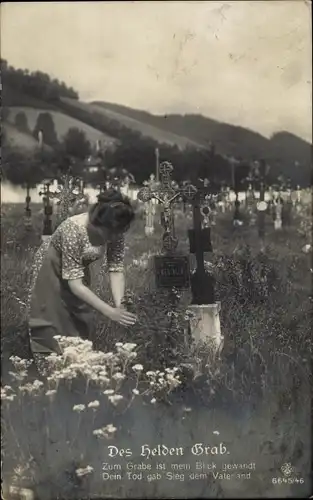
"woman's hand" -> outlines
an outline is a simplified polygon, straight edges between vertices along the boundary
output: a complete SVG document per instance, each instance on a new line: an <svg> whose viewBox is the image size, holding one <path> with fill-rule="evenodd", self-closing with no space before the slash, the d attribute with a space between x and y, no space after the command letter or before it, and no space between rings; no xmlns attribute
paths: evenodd
<svg viewBox="0 0 313 500"><path fill-rule="evenodd" d="M137 319L135 315L129 312L122 307L117 307L115 308L106 303L98 297L87 287L83 284L82 279L77 279L73 280L69 280L68 283L69 287L73 294L102 314L110 319L119 323L126 326L130 326L134 324Z"/></svg>
<svg viewBox="0 0 313 500"><path fill-rule="evenodd" d="M135 315L129 312L121 307L122 308L112 308L108 314L106 315L113 321L115 321L123 325L128 326L134 325L137 319Z"/></svg>

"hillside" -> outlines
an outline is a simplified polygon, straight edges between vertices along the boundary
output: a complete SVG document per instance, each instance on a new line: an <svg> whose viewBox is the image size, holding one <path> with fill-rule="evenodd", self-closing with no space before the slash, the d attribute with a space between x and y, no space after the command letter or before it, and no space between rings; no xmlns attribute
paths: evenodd
<svg viewBox="0 0 313 500"><path fill-rule="evenodd" d="M266 158L270 163L275 164L288 165L290 169L297 162L303 166L309 167L311 163L311 145L297 136L283 131L273 135L270 140L258 133L244 128L222 123L200 115L176 115L156 116L147 112L112 103L102 102L85 103L74 99L63 97L56 100L47 102L34 98L12 89L3 88L2 105L10 109L11 117L19 107L27 110L27 114L31 128L39 111L48 110L54 115L58 136L64 135L69 127L77 127L84 131L92 144L100 138L105 146L111 144L116 140L121 126L136 132L161 144L176 145L182 150L189 146L198 148L205 147L211 142L215 144L217 152L227 156L234 156L245 159Z"/></svg>
<svg viewBox="0 0 313 500"><path fill-rule="evenodd" d="M3 123L2 126L5 136L6 144L17 149L23 150L28 152L38 148L38 142L29 134L24 133L17 130L14 126L9 123ZM50 146L45 146L45 150L51 150Z"/></svg>
<svg viewBox="0 0 313 500"><path fill-rule="evenodd" d="M213 168L207 157L209 143L213 143L220 162L222 158L234 156L244 162L263 158L273 167L271 171L277 175L281 173L300 184L309 185L311 178L311 144L292 134L284 131L276 133L269 139L256 132L245 128L216 121L198 114L157 116L150 113L120 105L106 102L98 102L87 103L79 101L78 93L63 82L53 80L46 74L39 72L30 73L26 70L15 69L2 62L2 115L4 121L9 121L9 137L12 144L29 148L33 144L31 135L40 112L49 112L53 118L58 139L62 138L70 128L78 128L83 132L93 147L99 139L106 150L111 145L120 145L106 161L113 164L118 163L128 167L140 176L155 163L154 148L159 144L161 157L169 159L179 166L183 176L194 169L194 165ZM30 138L13 127L15 116L22 111L26 115ZM228 170L228 165L224 163L223 168ZM218 171L222 168L219 164Z"/></svg>
<svg viewBox="0 0 313 500"><path fill-rule="evenodd" d="M122 126L139 133L144 137L147 137L152 139L160 144L167 144L171 146L176 145L179 149L183 150L187 147L193 147L200 148L204 146L194 140L175 133L146 123L128 116L124 114L107 109L102 106L94 105L67 98L60 98L62 108L64 107L69 114L81 113L85 113L85 120L88 117L98 123L109 128L119 127ZM81 120L84 120L84 116L79 114Z"/></svg>
<svg viewBox="0 0 313 500"><path fill-rule="evenodd" d="M113 113L141 123L143 129L145 125L156 127L169 132L184 136L206 147L210 141L215 144L217 151L222 154L235 156L247 159L264 158L273 163L293 163L297 161L302 165L311 165L312 145L293 134L283 131L275 134L269 139L256 132L240 127L219 122L200 115L180 115L174 114L162 116L153 115L147 112L126 107L121 105L98 101L91 103L92 107L102 108L106 114Z"/></svg>
<svg viewBox="0 0 313 500"><path fill-rule="evenodd" d="M39 114L45 111L49 112L53 119L58 138L61 142L63 135L64 137L70 128L78 128L84 132L88 141L93 145L99 140L100 140L103 146L108 147L115 143L115 139L84 123L61 112L50 109L36 109L32 107L26 107L15 106L7 109L9 113L7 118L8 122L13 126L17 113L21 112L25 113L30 130L34 130Z"/></svg>

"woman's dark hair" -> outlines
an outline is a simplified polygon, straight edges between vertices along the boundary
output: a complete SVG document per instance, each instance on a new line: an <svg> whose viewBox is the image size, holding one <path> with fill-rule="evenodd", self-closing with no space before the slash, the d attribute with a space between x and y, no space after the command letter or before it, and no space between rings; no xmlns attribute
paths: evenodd
<svg viewBox="0 0 313 500"><path fill-rule="evenodd" d="M128 229L135 216L135 214L129 199L121 193L112 189L98 195L98 202L91 207L89 213L90 223L96 227L104 227L114 232L121 232Z"/></svg>

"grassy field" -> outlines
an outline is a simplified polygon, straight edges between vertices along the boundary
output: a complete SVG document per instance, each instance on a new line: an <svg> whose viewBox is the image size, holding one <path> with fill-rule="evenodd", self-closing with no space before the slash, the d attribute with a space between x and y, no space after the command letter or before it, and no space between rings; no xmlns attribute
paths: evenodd
<svg viewBox="0 0 313 500"><path fill-rule="evenodd" d="M140 133L145 137L149 137L161 144L177 145L180 149L184 149L188 146L193 147L202 147L204 146L186 137L167 131L144 122L139 121L124 114L113 111L102 106L81 102L73 99L64 98L60 99L70 108L75 112L75 108L83 110L89 114L91 119L94 113L97 117L102 117L105 122L110 121L114 121L130 129Z"/></svg>
<svg viewBox="0 0 313 500"><path fill-rule="evenodd" d="M6 139L8 143L12 147L17 147L25 150L32 151L38 146L38 142L29 134L23 133L16 129L16 127L8 123L4 123L3 128L6 135ZM50 150L50 147L46 146L46 150Z"/></svg>
<svg viewBox="0 0 313 500"><path fill-rule="evenodd" d="M21 107L17 106L15 107L9 108L10 113L8 119L10 123L14 124L15 117L17 113L22 112L26 115L30 130L34 130L36 125L37 119L40 113L47 112L51 114L55 125L55 129L59 140L61 141L70 128L77 128L85 133L87 140L94 145L99 139L104 146L109 145L115 142L115 139L78 120L67 115L61 112L47 109L48 110L37 109L26 107ZM18 138L16 138L16 142L18 142Z"/></svg>
<svg viewBox="0 0 313 500"><path fill-rule="evenodd" d="M217 297L222 302L221 321L225 344L221 360L209 362L202 351L193 352L184 345L184 334L186 327L185 312L190 302L190 291L181 292L176 303L171 303L169 293L155 289L152 256L160 251L161 243L160 227L149 239L144 236L144 222L140 212L127 238L126 274L128 294L131 298L131 309L138 314L138 322L133 328L124 328L109 322L95 314L92 339L94 347L102 353L116 353L116 342L136 344L136 360L123 368L124 385L117 390L113 384L114 372L110 371L110 390L123 394L125 405L111 408L96 382L88 383L86 390L75 393L66 377L57 400L52 400L41 393L21 395L17 384L14 390L18 397L6 405L6 424L4 466L8 479L35 489L39 499L99 497L106 498L214 498L285 497L298 495L304 498L310 493L310 446L308 437L310 401L309 385L311 346L311 255L301 250L308 243L310 211L309 204L301 215L294 217L290 228L274 233L272 219L266 220L266 250L261 252L256 228L232 228L230 214L218 214L217 224L212 230L213 254L206 256L214 265ZM113 424L117 430L111 445L133 449L132 463L141 463L140 445L163 443L170 447L188 447L195 443L216 444L222 442L231 453L227 456L204 456L197 459L209 462L213 459L221 469L223 464L256 463L250 479L216 479L212 475L197 481L188 479L188 473L182 472L184 479L168 480L164 477L160 480L129 481L126 474L118 481L102 481L101 464L107 461L106 444L96 443L91 431L104 423ZM11 363L7 359L12 354L23 357L27 354L27 328L26 305L32 259L40 243L42 220L38 207L33 207L33 227L26 230L23 220L21 205L2 205L2 253L1 284L2 357L5 362L4 380ZM198 362L194 371L179 371L181 384L165 387L157 393L148 392L148 401L144 396L150 371L175 369L192 357ZM176 226L180 252L188 252L187 230L192 221L179 210L176 215ZM93 287L101 297L111 301L106 274L96 263L93 267ZM101 412L74 414L72 406L94 400L101 402ZM196 457L186 453L185 457L158 457L170 471L172 462L187 464L194 470ZM293 477L304 481L274 484L273 478L284 478L279 468L289 462L294 468ZM131 366L134 362L144 367L139 380ZM77 477L77 470L84 468L84 477ZM140 393L135 399L132 392L134 387ZM66 427L67 436L61 436L62 426ZM78 384L78 375L71 383ZM124 466L122 457L117 462ZM17 383L9 378L9 384Z"/></svg>

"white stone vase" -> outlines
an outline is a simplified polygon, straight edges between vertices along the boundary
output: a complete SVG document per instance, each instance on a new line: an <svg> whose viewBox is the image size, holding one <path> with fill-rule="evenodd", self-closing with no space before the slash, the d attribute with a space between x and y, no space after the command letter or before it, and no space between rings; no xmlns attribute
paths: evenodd
<svg viewBox="0 0 313 500"><path fill-rule="evenodd" d="M211 346L212 349L216 352L220 351L223 343L223 338L221 331L220 319L219 315L221 308L221 302L214 303L216 304L202 305L191 305L187 308L194 314L190 322L190 329L192 340L196 343L205 343Z"/></svg>

